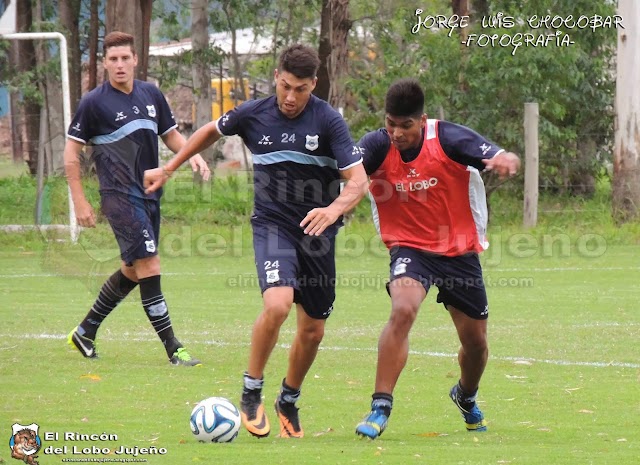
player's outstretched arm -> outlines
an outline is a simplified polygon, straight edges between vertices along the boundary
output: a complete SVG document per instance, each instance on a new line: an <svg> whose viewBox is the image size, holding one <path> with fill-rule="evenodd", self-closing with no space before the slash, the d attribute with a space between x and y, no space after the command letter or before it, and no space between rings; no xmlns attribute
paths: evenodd
<svg viewBox="0 0 640 465"><path fill-rule="evenodd" d="M64 164L67 180L71 193L74 206L74 210L78 225L85 227L95 227L96 223L95 214L93 209L85 197L81 181L81 169L79 156L85 144L71 139L67 139L64 150Z"/></svg>
<svg viewBox="0 0 640 465"><path fill-rule="evenodd" d="M176 155L185 144L186 140L182 134L176 129L174 129L162 137L164 144ZM211 173L209 166L200 154L196 154L189 159L189 162L194 173L199 172L201 175L204 181L209 181Z"/></svg>
<svg viewBox="0 0 640 465"><path fill-rule="evenodd" d="M319 236L342 215L354 208L366 194L368 186L368 179L362 163L360 163L350 168L340 172L346 182L339 196L327 207L311 209L299 225L304 228L305 234Z"/></svg>
<svg viewBox="0 0 640 465"><path fill-rule="evenodd" d="M485 165L485 171L494 171L502 178L514 176L520 168L520 160L518 156L511 152L501 152L489 159L483 159L482 161Z"/></svg>
<svg viewBox="0 0 640 465"><path fill-rule="evenodd" d="M180 167L185 161L201 151L209 147L220 138L220 134L217 129L216 122L212 121L198 129L186 142L174 157L162 167L144 171L144 181L145 193L150 193L156 191L165 184L174 171Z"/></svg>

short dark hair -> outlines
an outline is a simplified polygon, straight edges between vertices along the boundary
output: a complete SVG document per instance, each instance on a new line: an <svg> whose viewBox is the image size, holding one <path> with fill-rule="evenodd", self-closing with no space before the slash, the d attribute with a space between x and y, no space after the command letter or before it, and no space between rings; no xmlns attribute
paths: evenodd
<svg viewBox="0 0 640 465"><path fill-rule="evenodd" d="M134 42L134 37L131 35L123 32L117 31L113 31L106 35L103 42L103 56L106 56L107 50L109 47L125 46L129 45L134 55L136 54Z"/></svg>
<svg viewBox="0 0 640 465"><path fill-rule="evenodd" d="M386 94L385 101L385 112L392 116L419 117L424 113L424 106L425 98L424 93L419 83L416 79L408 78L404 78L396 81L390 86Z"/></svg>
<svg viewBox="0 0 640 465"><path fill-rule="evenodd" d="M320 60L317 51L310 47L300 44L295 44L284 50L280 55L278 68L279 70L288 72L300 79L311 78L315 78L320 65Z"/></svg>

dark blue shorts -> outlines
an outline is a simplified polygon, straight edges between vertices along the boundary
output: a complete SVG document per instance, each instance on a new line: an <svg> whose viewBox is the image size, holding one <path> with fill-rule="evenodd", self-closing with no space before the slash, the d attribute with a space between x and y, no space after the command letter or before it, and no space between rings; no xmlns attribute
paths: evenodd
<svg viewBox="0 0 640 465"><path fill-rule="evenodd" d="M488 318L488 302L479 257L475 252L461 256L453 257L432 254L419 250L406 247L396 247L390 250L390 281L403 277L410 277L420 282L428 293L431 286L435 285L439 290L437 302L454 307L474 319L482 320Z"/></svg>
<svg viewBox="0 0 640 465"><path fill-rule="evenodd" d="M285 286L294 288L294 302L301 305L309 316L316 319L326 319L332 311L335 298L336 271L335 266L335 238L309 236L304 234L302 230L296 231L255 217L251 219L253 230L253 242L258 280L262 293L270 287Z"/></svg>
<svg viewBox="0 0 640 465"><path fill-rule="evenodd" d="M131 266L135 260L157 255L160 224L160 212L159 201L146 199L138 197L115 193L101 193L101 208L113 231L119 246L121 257L127 266Z"/></svg>

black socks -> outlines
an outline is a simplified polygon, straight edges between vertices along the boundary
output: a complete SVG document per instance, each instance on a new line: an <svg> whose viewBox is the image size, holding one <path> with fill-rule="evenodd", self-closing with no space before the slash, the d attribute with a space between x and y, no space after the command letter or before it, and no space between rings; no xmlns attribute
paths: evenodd
<svg viewBox="0 0 640 465"><path fill-rule="evenodd" d="M389 417L392 409L393 403L393 396L390 394L378 392L372 395L372 401L371 406L372 410L378 409L382 410L385 415Z"/></svg>
<svg viewBox="0 0 640 465"><path fill-rule="evenodd" d="M478 390L477 388L474 393L468 393L464 391L459 381L458 383L457 398L458 404L465 410L470 411L473 407L476 401Z"/></svg>
<svg viewBox="0 0 640 465"><path fill-rule="evenodd" d="M148 318L157 334L165 347L168 357L171 357L176 350L182 346L176 338L175 338L167 305L161 291L160 280L160 275L156 275L145 278L139 279L141 301Z"/></svg>
<svg viewBox="0 0 640 465"><path fill-rule="evenodd" d="M282 382L279 398L280 403L286 403L295 404L300 396L300 389L295 389L291 387L286 384L286 377Z"/></svg>
<svg viewBox="0 0 640 465"><path fill-rule="evenodd" d="M137 285L139 284L127 278L119 269L105 281L92 307L79 326L79 332L81 336L95 340L97 331L103 321L111 312Z"/></svg>

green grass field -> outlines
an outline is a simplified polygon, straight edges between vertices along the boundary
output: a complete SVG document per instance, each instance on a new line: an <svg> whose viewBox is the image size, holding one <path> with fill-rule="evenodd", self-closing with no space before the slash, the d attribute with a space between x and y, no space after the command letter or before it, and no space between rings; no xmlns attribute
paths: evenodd
<svg viewBox="0 0 640 465"><path fill-rule="evenodd" d="M166 228L163 235L163 287L178 337L205 365L195 369L171 367L145 316L136 290L105 322L99 334L100 360L90 362L68 348L64 338L86 313L104 279L117 267L112 245L99 242L100 231L88 233L77 246L51 241L39 247L20 247L17 240L4 235L0 247L0 387L0 427L6 442L0 450L0 463L13 463L8 446L12 423L39 423L43 446L68 447L67 455L39 454L40 465L62 463L62 459L141 459L152 465L201 463L336 464L632 464L640 458L639 345L640 329L639 245L610 245L600 235L595 241L584 235L502 235L483 258L490 302L490 360L478 398L490 425L487 434L469 434L447 394L459 375L455 356L458 345L451 321L431 292L412 331L410 359L395 391L395 408L386 433L376 441L360 440L353 430L368 410L375 370L377 338L389 314L389 300L384 289L389 263L370 226L349 226L340 233L338 297L320 353L305 382L300 405L306 438L286 441L273 435L259 441L243 430L232 444L203 444L195 441L189 429L189 413L197 401L210 396L228 397L237 405L252 324L261 307L259 291L251 281L255 268L246 224L235 229ZM265 400L269 412L286 369L287 351L295 326L293 315L285 324L265 374ZM73 448L165 447L163 455L72 454ZM117 441L63 441L64 432L117 434ZM46 440L44 433L59 433L59 440Z"/></svg>

